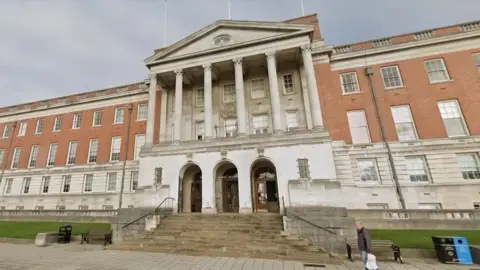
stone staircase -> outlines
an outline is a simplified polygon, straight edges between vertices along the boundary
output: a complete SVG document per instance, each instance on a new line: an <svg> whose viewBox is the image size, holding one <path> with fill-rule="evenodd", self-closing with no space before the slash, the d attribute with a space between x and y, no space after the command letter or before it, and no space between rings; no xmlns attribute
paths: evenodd
<svg viewBox="0 0 480 270"><path fill-rule="evenodd" d="M283 221L281 215L267 213L248 215L229 214L205 215L194 213L182 213L168 216L161 221L159 226L154 232L144 233L139 238L125 241L112 247L116 250L123 250L155 252L200 256L227 257L238 257L287 260L318 264L337 263L336 259L331 257L327 252L314 246L307 240L283 232Z"/></svg>

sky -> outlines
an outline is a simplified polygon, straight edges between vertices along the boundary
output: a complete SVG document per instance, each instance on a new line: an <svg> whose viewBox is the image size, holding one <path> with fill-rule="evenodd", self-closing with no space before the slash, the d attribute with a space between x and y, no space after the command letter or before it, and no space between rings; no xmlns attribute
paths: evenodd
<svg viewBox="0 0 480 270"><path fill-rule="evenodd" d="M164 0L0 0L0 107L35 101L143 81L148 73L143 61L164 44ZM356 42L480 19L480 0L303 0L306 14L318 13L322 35L328 45L337 45ZM167 44L172 44L218 19L228 19L227 0L168 0L167 29ZM300 0L231 0L231 19L270 21L280 21L302 16Z"/></svg>

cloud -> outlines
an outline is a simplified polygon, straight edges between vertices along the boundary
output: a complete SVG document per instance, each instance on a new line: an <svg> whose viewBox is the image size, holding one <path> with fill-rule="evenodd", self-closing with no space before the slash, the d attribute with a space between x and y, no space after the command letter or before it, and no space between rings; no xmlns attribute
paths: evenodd
<svg viewBox="0 0 480 270"><path fill-rule="evenodd" d="M45 0L41 1L27 0L1 0L0 5L0 106L4 106L109 87L143 80L148 74L142 61L163 44L163 22L164 0ZM303 0L306 13L318 13L323 36L329 44L343 44L477 19L480 1L476 0L453 1L449 0L409 0L395 1L373 0ZM219 19L227 19L227 0L168 0L168 44L178 41L189 34ZM232 19L278 21L301 16L300 0L230 0Z"/></svg>

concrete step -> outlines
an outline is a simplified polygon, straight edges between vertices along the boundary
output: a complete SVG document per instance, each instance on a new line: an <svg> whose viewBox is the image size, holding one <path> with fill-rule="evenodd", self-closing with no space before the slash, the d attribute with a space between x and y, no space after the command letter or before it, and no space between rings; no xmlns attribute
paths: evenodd
<svg viewBox="0 0 480 270"><path fill-rule="evenodd" d="M210 235L199 234L193 235L178 233L180 234L168 234L152 233L154 234L145 235L141 238L146 239L151 239L168 240L172 239L179 240L193 239L220 240L227 240L232 241L236 240L247 241L288 241L294 242L299 240L306 241L297 236L293 237L283 236L279 234L264 234L254 235L250 234L244 235L232 234L214 235L208 236Z"/></svg>
<svg viewBox="0 0 480 270"><path fill-rule="evenodd" d="M164 245L180 245L203 246L207 246L240 247L245 247L253 245L262 246L283 246L287 247L291 246L298 247L313 247L307 240L303 240L289 241L282 239L276 239L264 241L265 240L258 240L250 239L252 240L238 239L217 239L203 238L163 239L152 238L140 240L141 242L149 244Z"/></svg>
<svg viewBox="0 0 480 270"><path fill-rule="evenodd" d="M308 252L294 253L287 255L261 253L257 252L234 251L220 250L202 250L174 249L166 247L147 247L119 245L113 245L110 249L129 251L156 252L161 253L178 254L194 256L228 257L243 258L271 259L276 260L299 261L304 263L327 264L340 264L339 260L335 258L331 258L328 253L316 252Z"/></svg>

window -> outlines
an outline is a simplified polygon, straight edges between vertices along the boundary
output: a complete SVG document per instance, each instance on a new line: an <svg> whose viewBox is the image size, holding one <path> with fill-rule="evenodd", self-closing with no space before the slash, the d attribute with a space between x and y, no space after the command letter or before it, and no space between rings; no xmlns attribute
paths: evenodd
<svg viewBox="0 0 480 270"><path fill-rule="evenodd" d="M292 74L284 74L283 77L283 88L284 94L290 94L294 93L293 82L293 78Z"/></svg>
<svg viewBox="0 0 480 270"><path fill-rule="evenodd" d="M225 137L235 137L237 134L237 119L235 118L231 118L229 119L225 119L224 122L225 128L224 126L225 132Z"/></svg>
<svg viewBox="0 0 480 270"><path fill-rule="evenodd" d="M195 123L195 129L196 139L199 140L203 140L204 138L204 131L205 129L203 120Z"/></svg>
<svg viewBox="0 0 480 270"><path fill-rule="evenodd" d="M44 206L35 206L35 210L38 211L44 210Z"/></svg>
<svg viewBox="0 0 480 270"><path fill-rule="evenodd" d="M359 169L360 179L363 182L378 182L380 178L379 176L376 159L360 159L356 161Z"/></svg>
<svg viewBox="0 0 480 270"><path fill-rule="evenodd" d="M195 103L197 107L201 107L204 106L204 88L197 88L196 90Z"/></svg>
<svg viewBox="0 0 480 270"><path fill-rule="evenodd" d="M60 117L56 117L54 121L53 130L55 132L61 131L62 125L62 118Z"/></svg>
<svg viewBox="0 0 480 270"><path fill-rule="evenodd" d="M440 203L419 203L418 205L418 209L424 209L437 210L441 210L442 208L442 204Z"/></svg>
<svg viewBox="0 0 480 270"><path fill-rule="evenodd" d="M387 67L381 68L381 72L385 88L388 89L393 89L403 87L403 83L400 72L398 66L389 66L391 67Z"/></svg>
<svg viewBox="0 0 480 270"><path fill-rule="evenodd" d="M463 117L462 113L457 100L450 100L446 101L438 101L438 107L448 135L450 137L463 136L467 136L468 132Z"/></svg>
<svg viewBox="0 0 480 270"><path fill-rule="evenodd" d="M34 168L36 165L38 153L39 147L38 145L33 145L31 149L29 160L28 168Z"/></svg>
<svg viewBox="0 0 480 270"><path fill-rule="evenodd" d="M139 104L137 108L137 121L142 121L147 120L148 116L148 104Z"/></svg>
<svg viewBox="0 0 480 270"><path fill-rule="evenodd" d="M236 101L235 90L235 84L233 83L229 84L225 84L223 87L223 103L231 103Z"/></svg>
<svg viewBox="0 0 480 270"><path fill-rule="evenodd" d="M14 149L12 161L11 166L12 169L14 169L18 168L19 163L20 159L21 152L21 148L18 147Z"/></svg>
<svg viewBox="0 0 480 270"><path fill-rule="evenodd" d="M63 175L62 178L62 192L64 193L68 193L70 191L71 181L71 175Z"/></svg>
<svg viewBox="0 0 480 270"><path fill-rule="evenodd" d="M118 161L120 160L121 142L121 137L113 137L111 143L111 147L110 162Z"/></svg>
<svg viewBox="0 0 480 270"><path fill-rule="evenodd" d="M87 211L89 208L89 206L87 205L79 205L78 207L78 211L79 210Z"/></svg>
<svg viewBox="0 0 480 270"><path fill-rule="evenodd" d="M432 59L434 60L429 60L424 62L426 70L427 71L430 83L436 83L440 82L449 81L450 79L446 66L443 59Z"/></svg>
<svg viewBox="0 0 480 270"><path fill-rule="evenodd" d="M29 192L31 180L31 177L25 177L23 180L23 194L28 194Z"/></svg>
<svg viewBox="0 0 480 270"><path fill-rule="evenodd" d="M309 161L305 158L300 158L302 159L297 159L299 174L299 178L302 179L310 179Z"/></svg>
<svg viewBox="0 0 480 270"><path fill-rule="evenodd" d="M27 123L28 122L21 122L19 128L18 136L24 136L26 135Z"/></svg>
<svg viewBox="0 0 480 270"><path fill-rule="evenodd" d="M0 150L0 168L3 168L3 163L5 154L5 150L1 149Z"/></svg>
<svg viewBox="0 0 480 270"><path fill-rule="evenodd" d="M135 146L134 155L134 159L139 159L139 154L141 150L141 147L145 145L146 139L145 134L137 134L135 137Z"/></svg>
<svg viewBox="0 0 480 270"><path fill-rule="evenodd" d="M291 111L286 111L286 120L287 130L291 130L292 129L298 127L298 119L297 110L293 110Z"/></svg>
<svg viewBox="0 0 480 270"><path fill-rule="evenodd" d="M120 124L124 122L124 109L123 107L119 107L115 109L115 113L114 122L116 124Z"/></svg>
<svg viewBox="0 0 480 270"><path fill-rule="evenodd" d="M414 123L409 105L405 105L403 106L395 106L391 107L392 114L396 129L399 141L409 141L418 139L415 128Z"/></svg>
<svg viewBox="0 0 480 270"><path fill-rule="evenodd" d="M81 121L82 115L80 114L75 114L73 119L72 128L73 129L79 129L81 126Z"/></svg>
<svg viewBox="0 0 480 270"><path fill-rule="evenodd" d="M38 119L40 120L37 120L35 132L37 134L41 134L43 132L44 128L44 120L42 119Z"/></svg>
<svg viewBox="0 0 480 270"><path fill-rule="evenodd" d="M4 192L4 194L10 194L11 192L12 185L13 181L13 178L7 178L6 181Z"/></svg>
<svg viewBox="0 0 480 270"><path fill-rule="evenodd" d="M98 152L99 148L99 140L97 139L91 139L89 144L89 148L88 163L96 163L97 159Z"/></svg>
<svg viewBox="0 0 480 270"><path fill-rule="evenodd" d="M92 126L96 127L101 126L102 122L102 112L100 111L95 111L93 117L93 121Z"/></svg>
<svg viewBox="0 0 480 270"><path fill-rule="evenodd" d="M263 114L261 115L257 115L253 116L252 123L253 121L254 134L263 134L268 133L269 121L269 117L267 114Z"/></svg>
<svg viewBox="0 0 480 270"><path fill-rule="evenodd" d="M102 208L102 210L114 210L113 205L103 205Z"/></svg>
<svg viewBox="0 0 480 270"><path fill-rule="evenodd" d="M43 194L47 194L49 190L50 178L50 176L43 176L42 179L42 189L41 189Z"/></svg>
<svg viewBox="0 0 480 270"><path fill-rule="evenodd" d="M474 53L473 56L477 69L477 70L480 75L480 52L478 53Z"/></svg>
<svg viewBox="0 0 480 270"><path fill-rule="evenodd" d="M135 191L137 189L138 185L138 171L132 171L131 174L131 191Z"/></svg>
<svg viewBox="0 0 480 270"><path fill-rule="evenodd" d="M406 161L407 169L410 179L411 182L428 182L429 180L429 176L428 169L425 158L424 156L417 156L413 157L406 157Z"/></svg>
<svg viewBox="0 0 480 270"><path fill-rule="evenodd" d="M77 146L77 142L75 141L70 141L69 144L67 159L67 165L74 165L76 161Z"/></svg>
<svg viewBox="0 0 480 270"><path fill-rule="evenodd" d="M117 173L113 172L114 173L107 173L107 191L115 191L116 189Z"/></svg>
<svg viewBox="0 0 480 270"><path fill-rule="evenodd" d="M11 129L10 125L7 125L7 123L4 127L2 138L8 138L10 136L11 130Z"/></svg>
<svg viewBox="0 0 480 270"><path fill-rule="evenodd" d="M347 112L347 116L350 128L351 135L353 144L371 143L368 127L364 109L357 111L351 111Z"/></svg>
<svg viewBox="0 0 480 270"><path fill-rule="evenodd" d="M473 153L469 153L465 154L457 154L457 159L460 165L461 170L463 178L468 180L473 179L480 179L480 177L479 158L477 154Z"/></svg>
<svg viewBox="0 0 480 270"><path fill-rule="evenodd" d="M24 210L24 206L16 206L16 210Z"/></svg>
<svg viewBox="0 0 480 270"><path fill-rule="evenodd" d="M50 144L49 151L47 159L47 167L54 166L55 164L56 155L58 147L58 144L54 143L55 144Z"/></svg>
<svg viewBox="0 0 480 270"><path fill-rule="evenodd" d="M389 209L388 203L367 203L367 208L370 209Z"/></svg>
<svg viewBox="0 0 480 270"><path fill-rule="evenodd" d="M475 202L473 203L474 209L480 209L480 203L479 202Z"/></svg>
<svg viewBox="0 0 480 270"><path fill-rule="evenodd" d="M259 78L257 79L252 79L251 82L251 98L253 99L264 98L265 96L265 87L264 78Z"/></svg>
<svg viewBox="0 0 480 270"><path fill-rule="evenodd" d="M57 211L65 211L66 210L66 206L64 205L57 205L56 208Z"/></svg>
<svg viewBox="0 0 480 270"><path fill-rule="evenodd" d="M92 192L93 178L93 174L85 174L84 177L84 192Z"/></svg>
<svg viewBox="0 0 480 270"><path fill-rule="evenodd" d="M154 170L154 176L155 182L157 185L161 185L162 184L163 172L163 168L159 167L156 167Z"/></svg>
<svg viewBox="0 0 480 270"><path fill-rule="evenodd" d="M341 84L343 92L343 94L359 93L360 92L360 88L359 86L356 72L352 72L350 73L346 73L340 74L341 78Z"/></svg>

